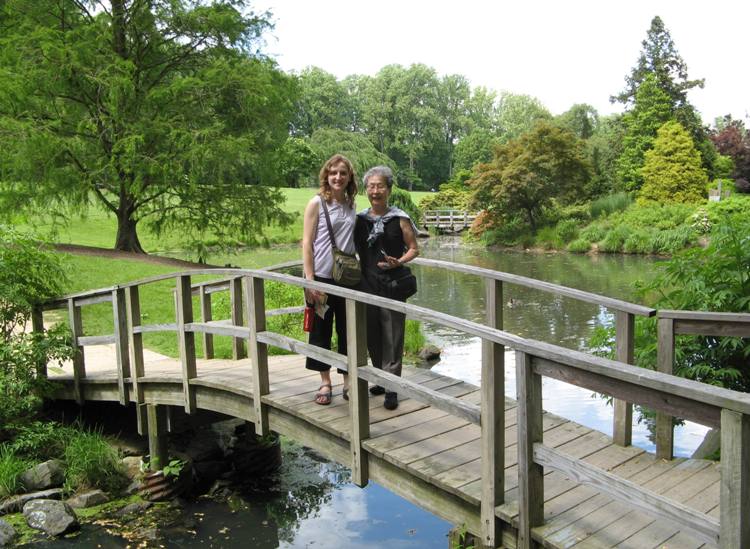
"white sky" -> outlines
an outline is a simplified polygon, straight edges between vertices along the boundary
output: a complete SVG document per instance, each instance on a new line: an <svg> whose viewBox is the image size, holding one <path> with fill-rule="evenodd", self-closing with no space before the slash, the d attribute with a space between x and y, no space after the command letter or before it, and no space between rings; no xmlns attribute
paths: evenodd
<svg viewBox="0 0 750 549"><path fill-rule="evenodd" d="M253 5L255 10L271 9L277 27L266 38L266 52L274 56L284 71L298 71L313 64L341 78L351 74L374 75L384 65L422 63L434 68L439 75L462 74L475 86L484 86L499 92L504 90L536 96L553 114L562 113L575 103L591 103L602 115L621 111L621 106L609 104L609 96L622 91L625 77L635 65L652 18L660 15L687 67L690 79L705 78L705 88L690 91L689 100L701 113L704 123L712 123L715 117L730 113L736 118L745 119L750 112L750 73L747 58L750 23L750 2L723 0L708 2L660 0L632 0L628 2L609 0L460 0L257 0Z"/></svg>

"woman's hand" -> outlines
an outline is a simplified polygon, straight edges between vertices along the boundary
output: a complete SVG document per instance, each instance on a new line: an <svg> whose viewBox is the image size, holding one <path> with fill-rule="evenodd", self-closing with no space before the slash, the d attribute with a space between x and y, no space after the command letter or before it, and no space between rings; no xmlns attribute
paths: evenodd
<svg viewBox="0 0 750 549"><path fill-rule="evenodd" d="M392 256L385 255L384 257L385 261L378 262L377 265L379 268L385 270L392 269L402 266L401 262L396 258Z"/></svg>
<svg viewBox="0 0 750 549"><path fill-rule="evenodd" d="M316 290L305 288L304 293L306 302L312 305L321 304L325 303L327 295L324 293Z"/></svg>

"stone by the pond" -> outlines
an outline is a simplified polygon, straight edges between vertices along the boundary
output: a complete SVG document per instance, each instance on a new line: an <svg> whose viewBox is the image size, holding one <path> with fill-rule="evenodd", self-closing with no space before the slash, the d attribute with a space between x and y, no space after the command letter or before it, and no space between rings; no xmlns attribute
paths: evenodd
<svg viewBox="0 0 750 549"><path fill-rule="evenodd" d="M65 464L60 460L53 459L39 464L28 470L21 475L20 480L27 491L36 491L61 486L65 479Z"/></svg>
<svg viewBox="0 0 750 549"><path fill-rule="evenodd" d="M73 508L86 508L91 507L105 503L109 501L109 497L101 490L93 490L88 492L77 495L67 500L67 503Z"/></svg>
<svg viewBox="0 0 750 549"><path fill-rule="evenodd" d="M153 505L152 503L147 501L141 502L136 502L129 504L125 506L117 512L117 515L122 517L131 514L139 513L149 508Z"/></svg>
<svg viewBox="0 0 750 549"><path fill-rule="evenodd" d="M32 528L43 531L49 535L54 536L59 536L78 529L80 526L75 513L71 507L65 503L60 501L45 499L47 500L33 500L24 505L23 514L26 519L28 525Z"/></svg>
<svg viewBox="0 0 750 549"><path fill-rule="evenodd" d="M122 459L121 462L123 466L123 471L126 476L130 479L134 479L141 474L142 456L127 456Z"/></svg>
<svg viewBox="0 0 750 549"><path fill-rule="evenodd" d="M423 360L427 361L434 360L440 358L441 351L437 346L427 344L423 349L421 349L418 356Z"/></svg>
<svg viewBox="0 0 750 549"><path fill-rule="evenodd" d="M7 547L11 545L16 535L15 529L8 523L2 519L0 519L0 547Z"/></svg>
<svg viewBox="0 0 750 549"><path fill-rule="evenodd" d="M62 489L58 488L53 488L53 489L23 494L11 497L0 503L0 515L2 515L19 512L21 511L26 503L33 500L44 499L60 499L62 496Z"/></svg>
<svg viewBox="0 0 750 549"><path fill-rule="evenodd" d="M134 479L128 486L124 491L124 495L132 495L136 493L137 491L141 489L142 485L142 483L140 479Z"/></svg>

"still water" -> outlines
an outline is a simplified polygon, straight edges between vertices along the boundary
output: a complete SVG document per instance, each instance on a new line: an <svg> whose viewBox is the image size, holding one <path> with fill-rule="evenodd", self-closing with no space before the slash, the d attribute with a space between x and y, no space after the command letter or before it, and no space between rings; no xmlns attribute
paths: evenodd
<svg viewBox="0 0 750 549"><path fill-rule="evenodd" d="M450 525L373 483L361 490L350 483L347 470L287 441L284 447L284 468L266 489L243 492L240 504L230 505L203 499L189 504L182 513L186 519L195 523L193 528L166 531L158 544L163 547L314 547L344 546L358 548L415 548L448 547L446 536ZM423 257L453 261L509 272L637 303L633 281L650 279L657 269L657 260L639 257L495 252L466 245L456 238L440 237L420 242ZM505 284L504 326L508 332L574 349L584 350L595 327L613 325L613 315L606 309L569 299ZM481 323L484 317L484 290L482 281L476 277L434 269L416 268L420 291L410 302ZM612 409L605 400L588 391L546 378L543 384L544 409L611 435ZM428 341L442 349L441 361L432 367L435 371L479 385L481 348L479 339L427 323L425 331ZM234 255L207 257L208 263L254 268L300 258L299 246L291 246L260 252L256 250ZM45 544L47 548L84 544L102 547L126 547L128 543L96 527L88 526L79 539ZM703 438L706 428L689 423L675 430L675 454L688 456ZM633 425L634 444L653 451L646 424ZM507 352L505 370L507 395L515 398L513 352Z"/></svg>

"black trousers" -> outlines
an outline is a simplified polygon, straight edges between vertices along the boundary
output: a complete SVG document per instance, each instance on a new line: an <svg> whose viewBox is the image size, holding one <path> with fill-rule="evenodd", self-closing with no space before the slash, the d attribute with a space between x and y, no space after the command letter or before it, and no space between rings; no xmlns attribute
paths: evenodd
<svg viewBox="0 0 750 549"><path fill-rule="evenodd" d="M329 308L323 318L315 314L312 328L309 334L308 343L329 350L331 349L334 321L338 343L338 353L347 355L346 328L346 306L345 299L332 294L328 294L327 304ZM315 371L330 371L330 365L309 357L306 360L306 368ZM324 283L335 284L334 280L315 276L315 280ZM342 369L336 369L339 373L346 374Z"/></svg>

